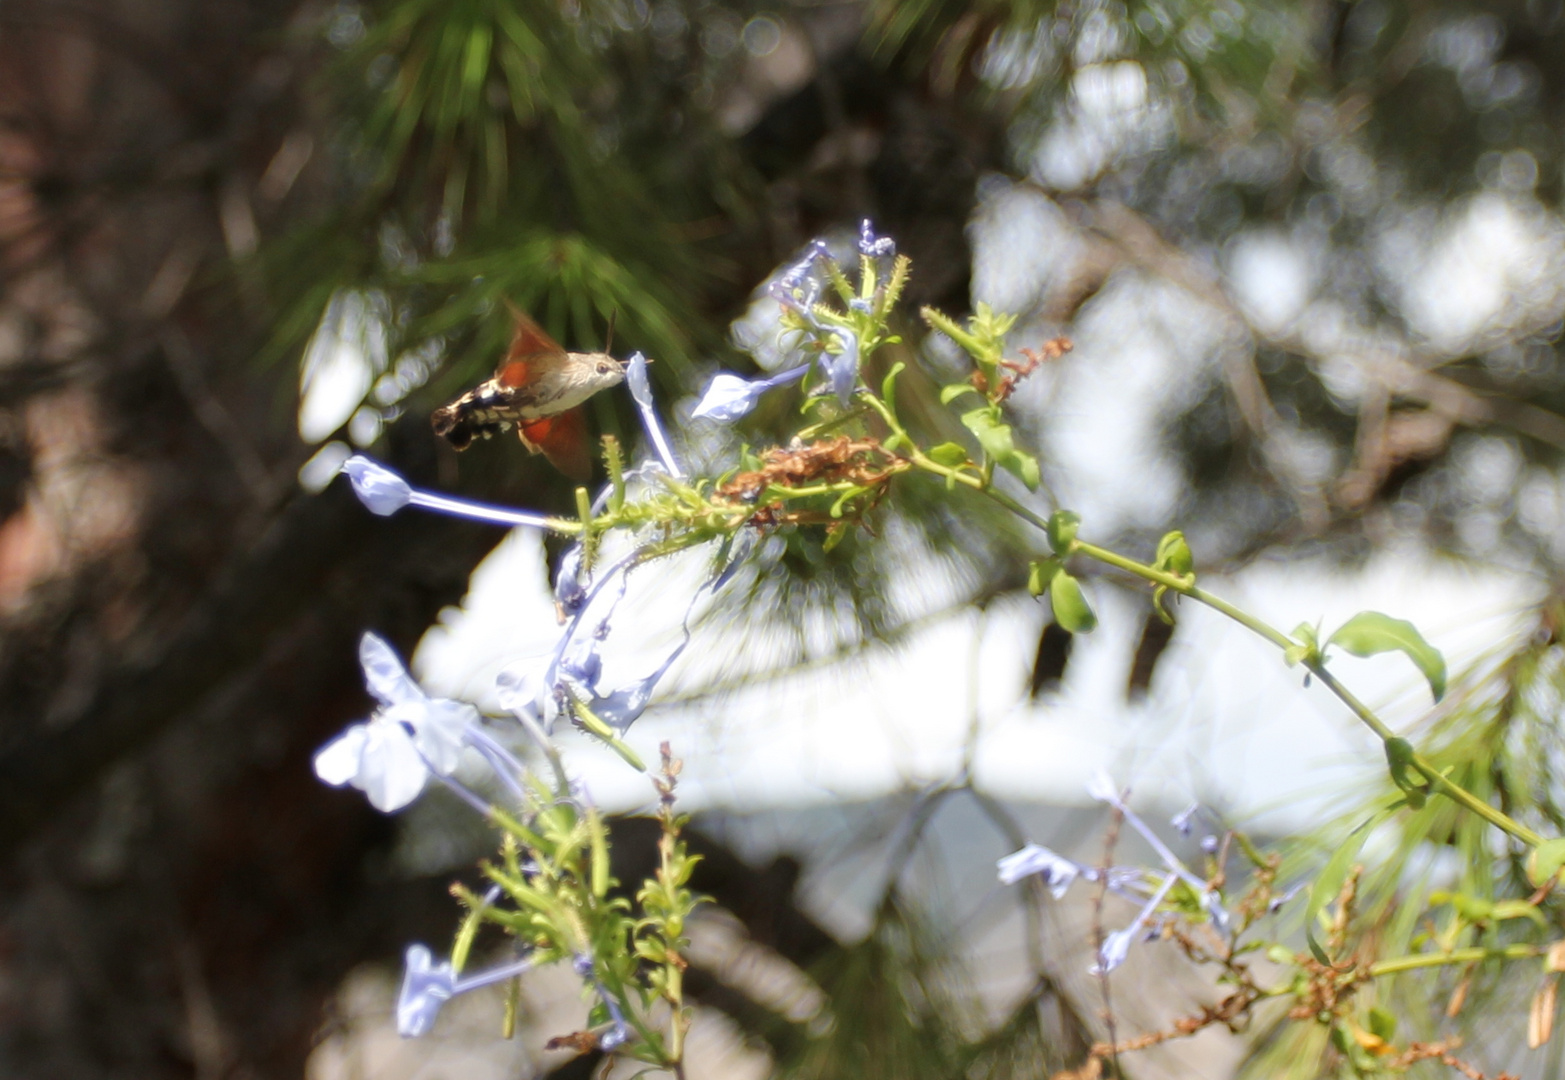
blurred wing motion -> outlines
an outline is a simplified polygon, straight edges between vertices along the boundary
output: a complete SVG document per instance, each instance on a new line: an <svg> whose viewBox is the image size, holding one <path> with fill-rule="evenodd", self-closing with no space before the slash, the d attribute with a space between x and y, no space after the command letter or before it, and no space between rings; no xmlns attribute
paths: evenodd
<svg viewBox="0 0 1565 1080"><path fill-rule="evenodd" d="M507 389L520 390L536 380L546 369L556 368L567 361L566 351L554 339L526 314L507 300L514 324L513 337L507 353L498 366L492 381Z"/></svg>
<svg viewBox="0 0 1565 1080"><path fill-rule="evenodd" d="M512 341L494 376L431 414L432 425L436 434L447 439L456 450L464 450L476 439L488 438L516 426L522 443L533 453L542 452L552 464L576 480L590 476L591 462L584 416L574 402L559 399L560 377L574 360L554 339L526 314L508 302L515 325Z"/></svg>
<svg viewBox="0 0 1565 1080"><path fill-rule="evenodd" d="M533 453L542 452L550 463L569 478L583 482L591 477L592 457L589 447L585 416L582 408L577 408L519 425L518 432L521 441Z"/></svg>

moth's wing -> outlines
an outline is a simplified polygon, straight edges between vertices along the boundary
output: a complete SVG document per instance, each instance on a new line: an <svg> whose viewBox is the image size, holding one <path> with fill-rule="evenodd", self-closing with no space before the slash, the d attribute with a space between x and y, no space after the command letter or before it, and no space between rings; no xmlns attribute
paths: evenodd
<svg viewBox="0 0 1565 1080"><path fill-rule="evenodd" d="M552 464L569 478L579 481L591 479L592 459L584 408L578 407L557 414L520 424L517 431L521 440L533 453L542 452Z"/></svg>
<svg viewBox="0 0 1565 1080"><path fill-rule="evenodd" d="M513 337L507 353L497 368L495 378L503 388L513 389L526 385L538 376L540 368L564 356L564 349L530 317L513 304L507 301L514 323Z"/></svg>

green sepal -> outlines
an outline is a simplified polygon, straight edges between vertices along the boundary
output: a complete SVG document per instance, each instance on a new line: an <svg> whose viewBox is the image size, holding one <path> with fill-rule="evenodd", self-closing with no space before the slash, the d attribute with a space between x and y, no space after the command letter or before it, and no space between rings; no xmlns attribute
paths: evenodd
<svg viewBox="0 0 1565 1080"><path fill-rule="evenodd" d="M959 467L968 463L968 453L965 447L955 442L946 442L933 447L927 451L927 456L938 464L948 467Z"/></svg>
<svg viewBox="0 0 1565 1080"><path fill-rule="evenodd" d="M897 377L907 367L903 361L896 361L885 376L882 383L882 400L892 411L895 416L894 390Z"/></svg>
<svg viewBox="0 0 1565 1080"><path fill-rule="evenodd" d="M1409 807L1415 810L1421 809L1425 804L1427 793L1427 783L1412 769L1416 751L1406 738L1395 737L1384 742L1391 780L1406 796Z"/></svg>
<svg viewBox="0 0 1565 1080"><path fill-rule="evenodd" d="M1048 519L1046 533L1051 549L1061 557L1070 553L1071 546L1075 541L1081 522L1080 515L1068 510L1057 510Z"/></svg>
<svg viewBox="0 0 1565 1080"><path fill-rule="evenodd" d="M1050 584L1062 568L1062 561L1056 556L1044 559L1035 560L1029 565L1028 590L1033 597L1041 597L1048 589Z"/></svg>
<svg viewBox="0 0 1565 1080"><path fill-rule="evenodd" d="M1352 655L1366 657L1389 651L1400 651L1410 659L1426 677L1435 700L1439 701L1444 695L1446 683L1446 665L1442 654L1427 642L1411 623L1376 612L1366 611L1354 616L1336 630L1326 644L1339 646Z"/></svg>
<svg viewBox="0 0 1565 1080"><path fill-rule="evenodd" d="M1097 626L1096 617L1084 596L1079 581L1062 569L1054 574L1049 585L1049 593L1053 612L1056 620L1062 628L1073 633L1089 633Z"/></svg>
<svg viewBox="0 0 1565 1080"><path fill-rule="evenodd" d="M579 702L573 702L576 719L581 727L604 742L629 765L643 773L647 771L646 766L634 750L622 741L610 726L597 716L585 705Z"/></svg>
<svg viewBox="0 0 1565 1080"><path fill-rule="evenodd" d="M1320 657L1316 627L1308 623L1300 623L1292 632L1293 644L1284 648L1284 658L1287 665L1291 667L1303 663L1309 664L1318 661Z"/></svg>
<svg viewBox="0 0 1565 1080"><path fill-rule="evenodd" d="M1529 880L1535 887L1539 887L1560 875L1565 865L1565 838L1558 838L1545 841L1532 851L1527 858L1526 867Z"/></svg>

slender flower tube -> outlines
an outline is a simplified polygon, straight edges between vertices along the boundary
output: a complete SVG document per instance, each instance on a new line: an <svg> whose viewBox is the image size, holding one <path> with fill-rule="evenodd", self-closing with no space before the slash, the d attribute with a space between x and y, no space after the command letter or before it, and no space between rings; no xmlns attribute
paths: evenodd
<svg viewBox="0 0 1565 1080"><path fill-rule="evenodd" d="M423 944L413 944L406 949L404 976L397 1002L396 1013L398 1033L405 1038L417 1038L429 1032L446 1001L460 994L512 978L533 967L532 958L526 957L462 978L455 977L450 962L434 963L431 951Z"/></svg>
<svg viewBox="0 0 1565 1080"><path fill-rule="evenodd" d="M631 1029L616 1001L606 990L601 981L596 978L593 958L586 954L578 954L573 961L573 969L582 978L592 983L596 993L613 1020L613 1025L598 1037L599 1050L609 1051L627 1042L631 1035Z"/></svg>
<svg viewBox="0 0 1565 1080"><path fill-rule="evenodd" d="M1104 975L1118 967L1124 960L1138 933L1146 926L1178 879L1177 874L1169 873L1130 925L1105 937L1099 951L1097 961L1089 970L1093 975Z"/></svg>
<svg viewBox="0 0 1565 1080"><path fill-rule="evenodd" d="M684 475L673 453L665 431L656 410L647 369L648 362L642 353L638 351L629 360L626 371L626 382L639 411L643 426L648 438L667 472L676 479Z"/></svg>
<svg viewBox="0 0 1565 1080"><path fill-rule="evenodd" d="M562 526L560 520L539 513L511 509L430 493L412 487L398 474L379 463L362 455L353 455L342 465L342 472L347 474L359 499L371 512L380 516L389 516L410 505L447 515L506 526L525 526L557 531Z"/></svg>
<svg viewBox="0 0 1565 1080"><path fill-rule="evenodd" d="M1171 872L1187 882L1198 895L1214 926L1221 932L1226 932L1229 925L1229 917L1222 905L1220 896L1206 881L1190 871L1146 824L1123 800L1115 783L1105 772L1098 771L1088 785L1088 793L1094 798L1109 804L1122 814L1124 818L1147 842Z"/></svg>

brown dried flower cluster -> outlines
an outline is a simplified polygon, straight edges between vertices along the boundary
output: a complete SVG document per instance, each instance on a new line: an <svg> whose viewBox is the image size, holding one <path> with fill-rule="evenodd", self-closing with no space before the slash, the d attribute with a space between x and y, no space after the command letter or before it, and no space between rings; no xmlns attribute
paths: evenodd
<svg viewBox="0 0 1565 1080"><path fill-rule="evenodd" d="M752 521L759 526L819 519L824 515L806 511L786 511L783 504L787 492L818 485L846 482L867 488L880 488L872 501L878 501L890 477L909 468L909 462L889 452L874 438L853 439L841 436L806 444L772 448L761 454L761 468L740 473L716 488L717 496L734 502L755 504L769 491L777 489L777 496L758 506Z"/></svg>
<svg viewBox="0 0 1565 1080"><path fill-rule="evenodd" d="M1034 372L1041 364L1058 358L1073 348L1071 340L1064 337L1057 337L1046 342L1037 350L1026 348L1019 350L1026 360L1020 362L1003 359L999 361L999 366L1007 370L1007 374L1001 376L994 400L1003 402L1010 396L1018 382ZM974 372L970 379L973 385L980 393L989 394L988 380L982 372Z"/></svg>

